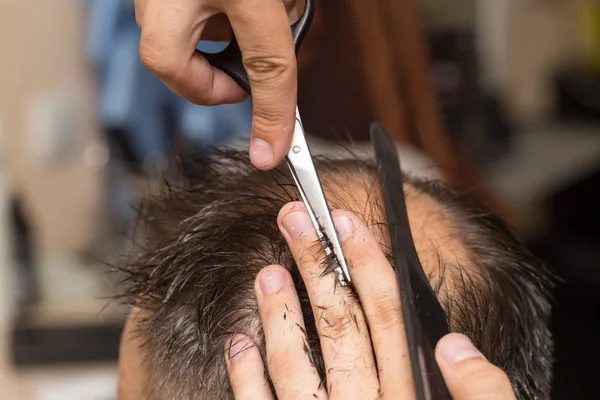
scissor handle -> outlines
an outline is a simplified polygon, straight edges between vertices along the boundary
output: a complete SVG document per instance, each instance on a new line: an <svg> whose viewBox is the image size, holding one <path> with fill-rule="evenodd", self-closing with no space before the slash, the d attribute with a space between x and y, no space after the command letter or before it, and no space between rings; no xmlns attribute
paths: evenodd
<svg viewBox="0 0 600 400"><path fill-rule="evenodd" d="M226 73L241 87L249 94L251 94L250 84L247 73L243 65L242 56L238 43L234 35L232 35L232 39L227 47L219 53L206 53L199 50L196 51L206 58L211 65L222 70ZM292 35L295 47L296 54L298 54L302 43L311 25L314 15L314 0L306 0L303 14L295 23L291 25Z"/></svg>

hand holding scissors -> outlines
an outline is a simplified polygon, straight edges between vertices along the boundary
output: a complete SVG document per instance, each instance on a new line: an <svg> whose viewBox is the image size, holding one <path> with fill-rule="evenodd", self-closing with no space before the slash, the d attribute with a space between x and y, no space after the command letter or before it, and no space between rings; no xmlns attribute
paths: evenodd
<svg viewBox="0 0 600 400"><path fill-rule="evenodd" d="M350 276L334 226L326 199L323 192L319 178L312 159L312 155L307 143L299 112L296 105L296 112L295 123L291 143L287 151L286 160L311 219L313 226L325 248L328 255L332 255L337 263L334 270L339 283L344 286L350 284ZM237 37L234 36L226 49L219 53L213 54L200 53L212 65L225 72L242 88L249 94L255 95L249 72L244 65L242 53ZM314 0L306 0L304 12L297 21L288 29L291 33L296 53L298 52L312 22L314 14Z"/></svg>
<svg viewBox="0 0 600 400"><path fill-rule="evenodd" d="M281 163L289 147L294 126L294 111L296 104L297 78L297 67L292 36L289 27L289 16L295 14L296 0L135 0L136 19L141 28L140 55L144 64L172 90L183 98L200 105L215 105L242 102L248 94L223 71L210 65L196 49L200 40L229 41L231 34L231 25L244 55L243 65L249 73L248 79L253 91L253 111L251 160L258 169L271 169Z"/></svg>

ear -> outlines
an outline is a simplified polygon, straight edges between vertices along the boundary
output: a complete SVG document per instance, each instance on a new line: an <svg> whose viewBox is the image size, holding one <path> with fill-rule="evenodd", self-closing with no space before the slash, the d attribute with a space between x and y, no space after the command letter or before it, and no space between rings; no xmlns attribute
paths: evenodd
<svg viewBox="0 0 600 400"><path fill-rule="evenodd" d="M143 350L140 344L140 340L135 334L138 323L144 316L145 312L137 308L133 308L129 316L125 325L120 344L118 374L117 400L135 400L145 398L144 393L146 378L146 374L143 368Z"/></svg>

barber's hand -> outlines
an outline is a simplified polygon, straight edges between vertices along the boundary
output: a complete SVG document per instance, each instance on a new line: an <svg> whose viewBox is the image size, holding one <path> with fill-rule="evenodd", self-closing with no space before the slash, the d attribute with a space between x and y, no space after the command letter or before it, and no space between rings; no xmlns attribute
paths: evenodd
<svg viewBox="0 0 600 400"><path fill-rule="evenodd" d="M281 211L277 222L293 254L307 288L320 340L327 378L327 387L322 387L316 370L307 354L308 345L299 301L290 275L283 267L274 265L264 268L258 275L255 286L261 320L265 335L267 368L278 398L283 400L298 399L411 399L415 397L405 335L403 328L399 295L395 274L372 234L353 213L334 210L333 215L345 255L350 260L349 267L362 307L348 288L336 286L334 274L322 275L321 255L315 255L316 234L303 203L296 202L286 205ZM515 399L510 383L505 373L487 361L463 334L449 334L437 344L436 357L450 392L454 399L462 400L489 399ZM269 400L274 398L265 376L265 367L257 349L248 337L238 334L227 340L225 356L231 383L236 400L262 399Z"/></svg>
<svg viewBox="0 0 600 400"><path fill-rule="evenodd" d="M294 126L297 89L297 65L288 14L293 12L297 0L135 0L136 19L142 30L140 53L143 63L174 92L192 102L202 105L214 105L241 102L247 97L246 93L225 73L213 67L200 55L194 52L201 38L214 40L227 41L230 35L228 18L239 44L252 89L253 101L253 114L250 156L252 163L259 169L271 169L282 161L289 147Z"/></svg>

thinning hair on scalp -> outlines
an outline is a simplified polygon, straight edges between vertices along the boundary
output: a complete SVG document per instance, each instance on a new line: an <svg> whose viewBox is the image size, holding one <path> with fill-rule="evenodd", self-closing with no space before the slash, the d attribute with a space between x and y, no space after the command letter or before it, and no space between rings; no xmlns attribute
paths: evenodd
<svg viewBox="0 0 600 400"><path fill-rule="evenodd" d="M276 225L278 211L288 202L300 199L286 165L268 172L258 171L251 166L244 151L220 150L207 159L186 158L186 163L160 194L145 201L140 212L137 247L128 266L124 268L125 297L134 305L149 312L136 326L147 378L145 390L148 399L233 399L225 364L224 343L230 335L240 332L252 336L264 357L265 345L254 293L254 280L260 269L271 264L281 264L289 270L298 290L305 320L308 350L323 381L325 373L314 320L306 290L292 256ZM451 232L466 250L466 259L448 260L439 253L433 273L429 267L429 278L448 317L451 330L468 335L488 359L507 373L519 399L547 399L550 392L553 344L549 328L551 275L541 261L534 257L500 220L469 197L453 192L440 181L407 177L408 195L424 195L434 200ZM370 161L350 156L346 159L323 156L315 159L331 207L351 209L373 230L385 237L387 231L375 165ZM356 200L357 193L367 196ZM384 240L383 249L390 256Z"/></svg>

